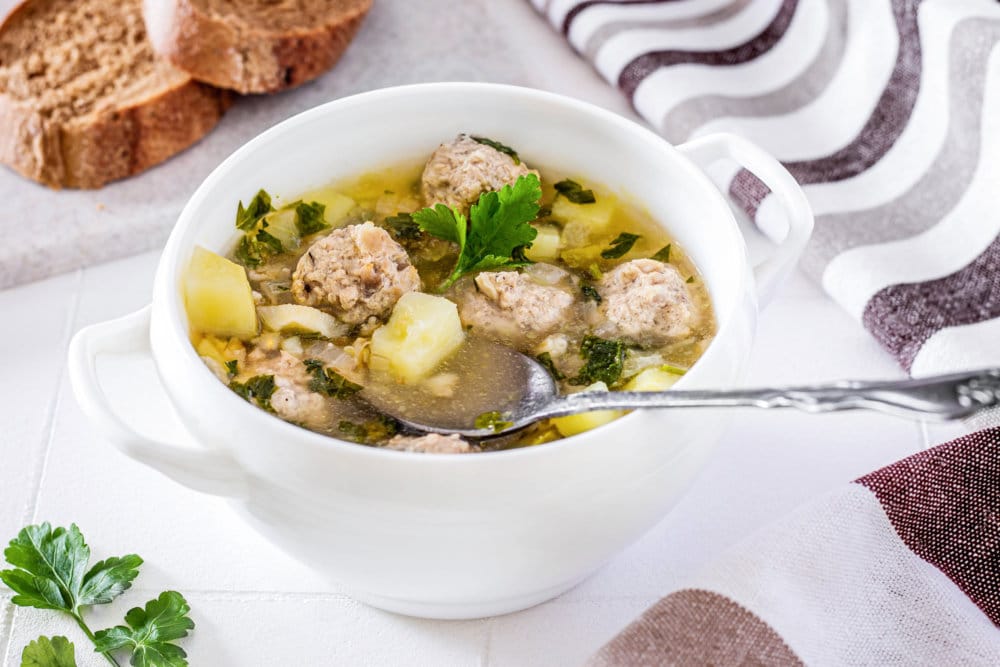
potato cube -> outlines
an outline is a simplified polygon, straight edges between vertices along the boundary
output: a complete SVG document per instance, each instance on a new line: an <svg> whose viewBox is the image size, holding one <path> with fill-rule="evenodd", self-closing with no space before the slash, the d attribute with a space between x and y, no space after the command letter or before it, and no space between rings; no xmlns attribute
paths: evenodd
<svg viewBox="0 0 1000 667"><path fill-rule="evenodd" d="M299 234L296 222L296 213L294 209L282 209L267 215L264 220L266 223L265 231L279 240L285 250L291 250L299 247Z"/></svg>
<svg viewBox="0 0 1000 667"><path fill-rule="evenodd" d="M373 333L371 343L371 354L370 367L374 370L386 371L399 382L413 384L427 377L449 356L455 352L466 338L455 304L445 298L418 292L404 294L397 303L388 322Z"/></svg>
<svg viewBox="0 0 1000 667"><path fill-rule="evenodd" d="M559 256L560 242L560 232L556 227L549 225L542 225L537 227L538 234L532 243L531 247L525 251L526 256L531 260L537 262L553 261Z"/></svg>
<svg viewBox="0 0 1000 667"><path fill-rule="evenodd" d="M658 367L654 367L645 369L634 377L624 386L624 390L645 392L652 391L663 391L668 389L680 379L682 375L670 372Z"/></svg>
<svg viewBox="0 0 1000 667"><path fill-rule="evenodd" d="M622 410L604 410L553 418L550 421L564 438L584 432L611 422L627 413ZM583 392L596 391L609 391L605 382L599 381L585 388Z"/></svg>
<svg viewBox="0 0 1000 667"><path fill-rule="evenodd" d="M257 316L251 288L245 271L242 267L219 255L200 247L195 247L191 260L182 278L182 288L187 314L191 328L202 333L241 338L250 338L256 335L258 330Z"/></svg>
<svg viewBox="0 0 1000 667"><path fill-rule="evenodd" d="M354 199L330 188L322 188L305 194L301 197L302 201L309 203L318 202L325 206L324 216L327 223L335 227L339 226L344 219L357 205Z"/></svg>
<svg viewBox="0 0 1000 667"><path fill-rule="evenodd" d="M617 205L614 197L600 197L596 202L588 204L575 204L561 196L556 198L552 206L552 218L563 223L569 223L573 222L582 224L591 235L598 235L606 232Z"/></svg>

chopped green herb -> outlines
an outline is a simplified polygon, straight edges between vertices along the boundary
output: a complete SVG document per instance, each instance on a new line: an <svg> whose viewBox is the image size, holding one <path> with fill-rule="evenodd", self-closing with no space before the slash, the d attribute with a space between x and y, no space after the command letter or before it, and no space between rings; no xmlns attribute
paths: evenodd
<svg viewBox="0 0 1000 667"><path fill-rule="evenodd" d="M304 203L306 202L297 202L295 207L296 219L296 226L301 237L305 237L322 231L330 227L325 218L325 205L318 202Z"/></svg>
<svg viewBox="0 0 1000 667"><path fill-rule="evenodd" d="M669 261L671 249L671 244L667 244L653 255L651 259L659 261L664 263L668 263Z"/></svg>
<svg viewBox="0 0 1000 667"><path fill-rule="evenodd" d="M615 259L620 258L629 252L640 237L640 235L623 232L610 243L609 247L601 252L601 257L605 259Z"/></svg>
<svg viewBox="0 0 1000 667"><path fill-rule="evenodd" d="M528 223L535 219L539 208L538 201L541 196L540 182L534 174L519 176L514 186L506 185L499 191L483 193L476 204L472 205L468 222L461 212L441 204L411 214L422 230L436 237L457 243L460 249L458 260L452 273L438 288L442 292L464 275L492 269L523 266L530 263L517 249L531 244L537 235L537 230Z"/></svg>
<svg viewBox="0 0 1000 667"><path fill-rule="evenodd" d="M490 429L495 433L499 433L513 426L513 422L507 420L501 412L497 411L483 413L476 417L474 424L476 429Z"/></svg>
<svg viewBox="0 0 1000 667"><path fill-rule="evenodd" d="M269 256L282 253L284 249L280 240L270 234L262 228L253 233L249 233L242 238L235 252L236 259L245 266L251 268L259 267Z"/></svg>
<svg viewBox="0 0 1000 667"><path fill-rule="evenodd" d="M356 393L361 390L362 386L348 380L331 369L325 367L321 361L316 359L308 359L303 362L309 373L313 376L308 387L311 391L335 398L345 398Z"/></svg>
<svg viewBox="0 0 1000 667"><path fill-rule="evenodd" d="M594 286L585 284L581 288L582 293L585 301L589 300L599 304L602 302L602 298L599 292Z"/></svg>
<svg viewBox="0 0 1000 667"><path fill-rule="evenodd" d="M579 183L570 179L566 179L557 182L554 186L558 194L565 196L571 202L577 204L588 204L596 202L596 198L592 190L583 188Z"/></svg>
<svg viewBox="0 0 1000 667"><path fill-rule="evenodd" d="M494 140L482 137L470 136L470 138L480 144L488 146L511 157L515 165L520 165L521 161L516 151L508 146Z"/></svg>
<svg viewBox="0 0 1000 667"><path fill-rule="evenodd" d="M603 273L600 268L596 263L591 263L587 268L588 272L594 280L599 280L603 277Z"/></svg>
<svg viewBox="0 0 1000 667"><path fill-rule="evenodd" d="M552 213L552 209L550 205L545 205L540 207L536 217L537 219L541 219L549 217Z"/></svg>
<svg viewBox="0 0 1000 667"><path fill-rule="evenodd" d="M410 213L400 212L393 216L389 216L385 218L385 223L392 228L393 234L400 239L412 240L420 238L421 234L420 225L416 223Z"/></svg>
<svg viewBox="0 0 1000 667"><path fill-rule="evenodd" d="M692 275L687 278L686 283L690 284L691 283L695 282L695 276Z"/></svg>
<svg viewBox="0 0 1000 667"><path fill-rule="evenodd" d="M687 373L688 369L687 369L669 364L663 364L658 368L662 371L673 374L678 375L684 375Z"/></svg>
<svg viewBox="0 0 1000 667"><path fill-rule="evenodd" d="M225 366L230 380L238 374L238 360L234 359L235 360L225 361Z"/></svg>
<svg viewBox="0 0 1000 667"><path fill-rule="evenodd" d="M626 353L626 346L622 341L608 340L593 336L585 336L581 346L581 356L587 361L578 376L568 380L571 385L589 385L602 380L610 387L620 379L623 372Z"/></svg>
<svg viewBox="0 0 1000 667"><path fill-rule="evenodd" d="M399 423L387 416L380 416L361 424L346 420L341 420L338 425L338 429L345 439L362 444L375 444L386 440L399 433Z"/></svg>
<svg viewBox="0 0 1000 667"><path fill-rule="evenodd" d="M557 381L565 379L565 375L558 370L549 352L544 352L536 357L537 360L553 377Z"/></svg>
<svg viewBox="0 0 1000 667"><path fill-rule="evenodd" d="M254 197L245 209L241 200L238 204L238 208L236 218L236 227L241 230L248 231L253 229L264 215L275 210L272 205L270 196L265 190L261 189Z"/></svg>
<svg viewBox="0 0 1000 667"><path fill-rule="evenodd" d="M273 375L257 375L242 383L231 381L229 385L230 389L249 402L256 402L259 407L269 411L273 411L270 401L270 399L276 389Z"/></svg>

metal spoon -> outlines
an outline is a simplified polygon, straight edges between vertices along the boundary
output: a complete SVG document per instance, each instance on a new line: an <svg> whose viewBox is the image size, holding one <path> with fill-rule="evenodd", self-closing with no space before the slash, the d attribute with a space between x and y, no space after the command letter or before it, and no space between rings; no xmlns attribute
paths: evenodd
<svg viewBox="0 0 1000 667"><path fill-rule="evenodd" d="M812 413L859 409L870 410L902 417L939 421L961 419L985 408L1000 405L1000 368L989 369L899 381L846 381L810 386L724 390L674 390L655 392L583 392L561 395L553 378L541 364L526 355L516 353L506 356L521 366L509 369L512 377L526 377L524 393L504 405L497 406L504 422L499 428L477 428L474 424L478 415L450 415L447 424L433 423L424 416L402 413L398 405L372 403L384 412L396 418L410 431L425 433L454 434L473 440L483 440L513 433L544 419L598 410L619 409L722 407L793 408Z"/></svg>

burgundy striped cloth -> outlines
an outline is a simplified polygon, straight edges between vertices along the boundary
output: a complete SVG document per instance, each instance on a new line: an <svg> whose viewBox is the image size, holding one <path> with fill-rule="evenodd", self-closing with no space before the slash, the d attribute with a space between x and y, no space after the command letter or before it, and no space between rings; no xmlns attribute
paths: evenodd
<svg viewBox="0 0 1000 667"><path fill-rule="evenodd" d="M1000 364L1000 3L995 0L530 0L656 130L675 143L718 130L746 136L780 158L804 187L816 215L816 230L801 266L914 376ZM592 665L738 664L893 665L1000 665L1000 430L1000 411L982 417L977 433L917 455L869 475L768 528L731 551L687 587L668 595L593 657ZM762 229L780 229L783 221L766 185L734 164L726 178L730 192Z"/></svg>

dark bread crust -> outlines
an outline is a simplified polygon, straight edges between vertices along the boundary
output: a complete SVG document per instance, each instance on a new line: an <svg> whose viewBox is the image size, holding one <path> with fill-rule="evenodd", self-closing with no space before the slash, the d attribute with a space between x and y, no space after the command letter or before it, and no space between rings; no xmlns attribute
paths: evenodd
<svg viewBox="0 0 1000 667"><path fill-rule="evenodd" d="M162 56L197 80L244 94L274 92L294 87L315 78L332 67L339 59L355 35L371 5L371 0L337 0L323 16L307 25L272 29L249 16L239 21L213 14L197 0L144 0L144 16L154 47Z"/></svg>

